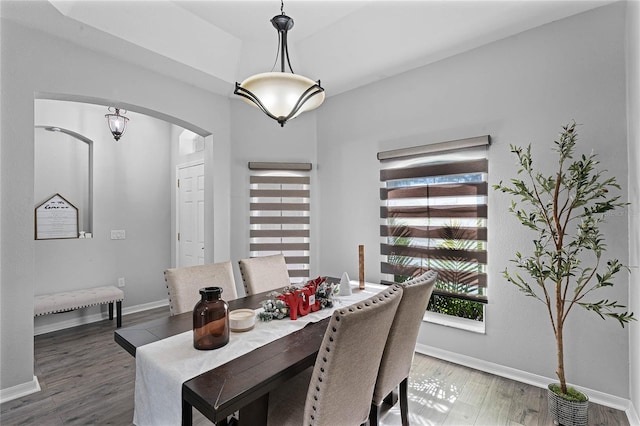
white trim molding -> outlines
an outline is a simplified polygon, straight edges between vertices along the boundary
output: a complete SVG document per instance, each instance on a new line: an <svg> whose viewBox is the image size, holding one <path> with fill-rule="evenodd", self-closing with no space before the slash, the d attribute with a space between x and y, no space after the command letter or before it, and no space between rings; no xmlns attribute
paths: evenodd
<svg viewBox="0 0 640 426"><path fill-rule="evenodd" d="M630 424L630 426L640 426L640 418L637 411L636 410L632 403L631 404L630 402L629 407L626 411L627 417Z"/></svg>
<svg viewBox="0 0 640 426"><path fill-rule="evenodd" d="M534 386L546 389L549 383L557 382L557 379L553 379L486 361L418 343L416 347L416 352L429 356L499 376ZM635 425L639 423L633 421L632 415L633 409L630 400L580 386L575 386L588 395L591 402L619 410L623 411L626 413L631 425ZM637 412L634 417L637 419Z"/></svg>
<svg viewBox="0 0 640 426"><path fill-rule="evenodd" d="M485 321L477 321L459 317L439 313L430 311L426 311L423 317L423 321L435 324L451 327L476 333L485 334Z"/></svg>
<svg viewBox="0 0 640 426"><path fill-rule="evenodd" d="M33 379L31 381L23 383L4 389L0 389L0 403L8 402L40 391L41 389L37 377L33 375Z"/></svg>

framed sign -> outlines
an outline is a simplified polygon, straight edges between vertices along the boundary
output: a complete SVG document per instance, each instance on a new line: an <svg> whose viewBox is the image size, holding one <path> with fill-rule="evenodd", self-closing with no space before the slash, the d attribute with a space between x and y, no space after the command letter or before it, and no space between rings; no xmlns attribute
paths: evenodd
<svg viewBox="0 0 640 426"><path fill-rule="evenodd" d="M59 194L56 194L35 208L35 240L52 239L78 238L78 209Z"/></svg>

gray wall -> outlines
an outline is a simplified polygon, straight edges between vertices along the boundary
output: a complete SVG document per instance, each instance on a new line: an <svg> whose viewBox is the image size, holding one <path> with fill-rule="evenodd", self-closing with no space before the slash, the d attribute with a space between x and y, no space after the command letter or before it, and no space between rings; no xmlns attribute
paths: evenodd
<svg viewBox="0 0 640 426"><path fill-rule="evenodd" d="M41 240L35 242L35 274L34 291L36 295L104 285L116 285L119 276L126 279L124 307L166 299L166 291L162 271L171 266L170 250L171 242L171 206L170 153L172 144L177 146L177 139L171 140L171 124L142 114L128 112L129 124L124 136L117 143L108 130L104 116L107 111L107 107L81 103L50 100L35 100L35 125L56 126L77 132L94 141L93 158L93 239ZM96 313L107 309L103 306L57 315L49 315L35 318L35 328ZM126 230L126 240L110 240L110 230ZM42 134L59 135L41 130ZM36 192L36 204L41 201Z"/></svg>
<svg viewBox="0 0 640 426"><path fill-rule="evenodd" d="M232 152L231 174L232 178L231 191L231 258L233 262L236 281L241 280L237 260L249 257L249 174L248 161L281 162L310 162L314 164L311 173L311 224L310 249L311 258L310 273L318 275L317 259L320 236L318 231L320 207L318 201L316 122L316 111L306 113L285 124L283 128L274 120L270 119L257 109L240 100L236 99L231 102ZM244 294L244 289L238 286L239 294Z"/></svg>
<svg viewBox="0 0 640 426"><path fill-rule="evenodd" d="M530 143L539 166L549 172L553 166L551 147L562 125L574 119L580 124L580 149L587 153L596 149L603 166L623 185L622 199L627 199L627 164L619 160L627 155L625 88L625 3L619 3L559 21L330 99L318 113L318 159L322 206L321 227L324 235L335 235L341 243L336 246L329 237L321 240L320 270L328 274L338 274L345 270L353 277L357 272L357 244L365 244L367 280L379 280L379 183L377 151L488 134L493 138L489 156L489 184L507 180L515 173L515 159L509 154L509 144L524 145ZM486 318L486 334L478 334L428 323L422 327L418 343L546 377L554 377L555 359L554 339L543 305L525 297L502 279L500 274L517 250L530 248L530 237L507 211L510 201L506 196L492 191L489 196L489 302ZM582 310L576 310L568 320L565 343L568 380L575 384L625 398L629 395L628 354L628 332L612 321L604 321ZM609 255L628 264L628 224L626 216L612 217L603 230L608 235ZM619 285L599 295L627 303L629 277L621 273L616 280Z"/></svg>
<svg viewBox="0 0 640 426"><path fill-rule="evenodd" d="M34 99L40 93L52 93L122 102L177 118L212 133L213 137L208 146L208 158L215 163L208 168L209 178L213 180L213 221L219 232L215 232L215 258L221 260L229 259L229 214L228 209L230 116L228 99L195 88L152 72L82 48L72 44L15 24L3 19L0 36L2 53L1 72L2 103L1 132L2 146L1 169L1 227L2 231L1 246L2 257L0 291L0 318L1 344L0 388L4 389L33 381L33 299L37 278L35 263L36 257L36 245L33 236L34 130ZM134 259L119 259L125 267L133 269ZM130 233L144 223L138 222L128 227ZM103 266L100 259L96 259L96 269L100 270ZM135 286L127 289L130 293Z"/></svg>
<svg viewBox="0 0 640 426"><path fill-rule="evenodd" d="M631 271L630 298L629 302L630 310L634 312L640 317L640 171L638 165L640 165L640 2L627 2L627 86L628 96L627 100L628 140L629 154L628 158L629 170L629 200L631 204L629 208L629 235L630 259L629 264ZM640 408L640 324L636 322L629 326L630 340L630 397L636 411L636 417Z"/></svg>

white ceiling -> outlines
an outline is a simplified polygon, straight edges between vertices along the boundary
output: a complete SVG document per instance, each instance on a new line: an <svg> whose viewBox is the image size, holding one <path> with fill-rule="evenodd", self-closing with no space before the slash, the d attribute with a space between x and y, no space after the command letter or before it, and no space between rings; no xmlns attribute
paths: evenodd
<svg viewBox="0 0 640 426"><path fill-rule="evenodd" d="M284 12L295 20L295 26L289 33L289 48L294 72L321 81L328 97L462 52L574 14L607 4L612 1L552 0L471 1L448 0L383 1L287 0L284 5ZM276 0L251 1L159 0L134 1L56 0L14 1L2 0L2 16L92 49L154 70L226 96L233 92L234 83L256 73L270 71L274 63L277 47L277 33L268 20L280 13L280 2Z"/></svg>

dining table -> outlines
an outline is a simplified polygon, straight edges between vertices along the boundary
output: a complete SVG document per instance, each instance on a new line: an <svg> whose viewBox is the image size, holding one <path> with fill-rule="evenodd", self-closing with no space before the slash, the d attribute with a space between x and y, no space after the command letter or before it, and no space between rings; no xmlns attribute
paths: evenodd
<svg viewBox="0 0 640 426"><path fill-rule="evenodd" d="M148 424L191 425L193 420L193 407L216 425L226 425L231 415L239 425L259 426L267 424L269 393L280 386L285 386L288 379L313 366L330 317L334 309L347 306L375 295L386 287L379 284L366 283L364 290L360 290L357 282L351 282L352 295L334 297L333 307L313 312L294 321L288 318L263 322L257 319L254 329L240 333L232 332L228 346L210 351L196 351L192 344L192 312L169 316L114 330L114 340L136 359L135 424L141 426ZM260 311L262 302L273 297L273 292L269 291L228 301L229 311L244 308ZM340 280L328 279L333 283Z"/></svg>

